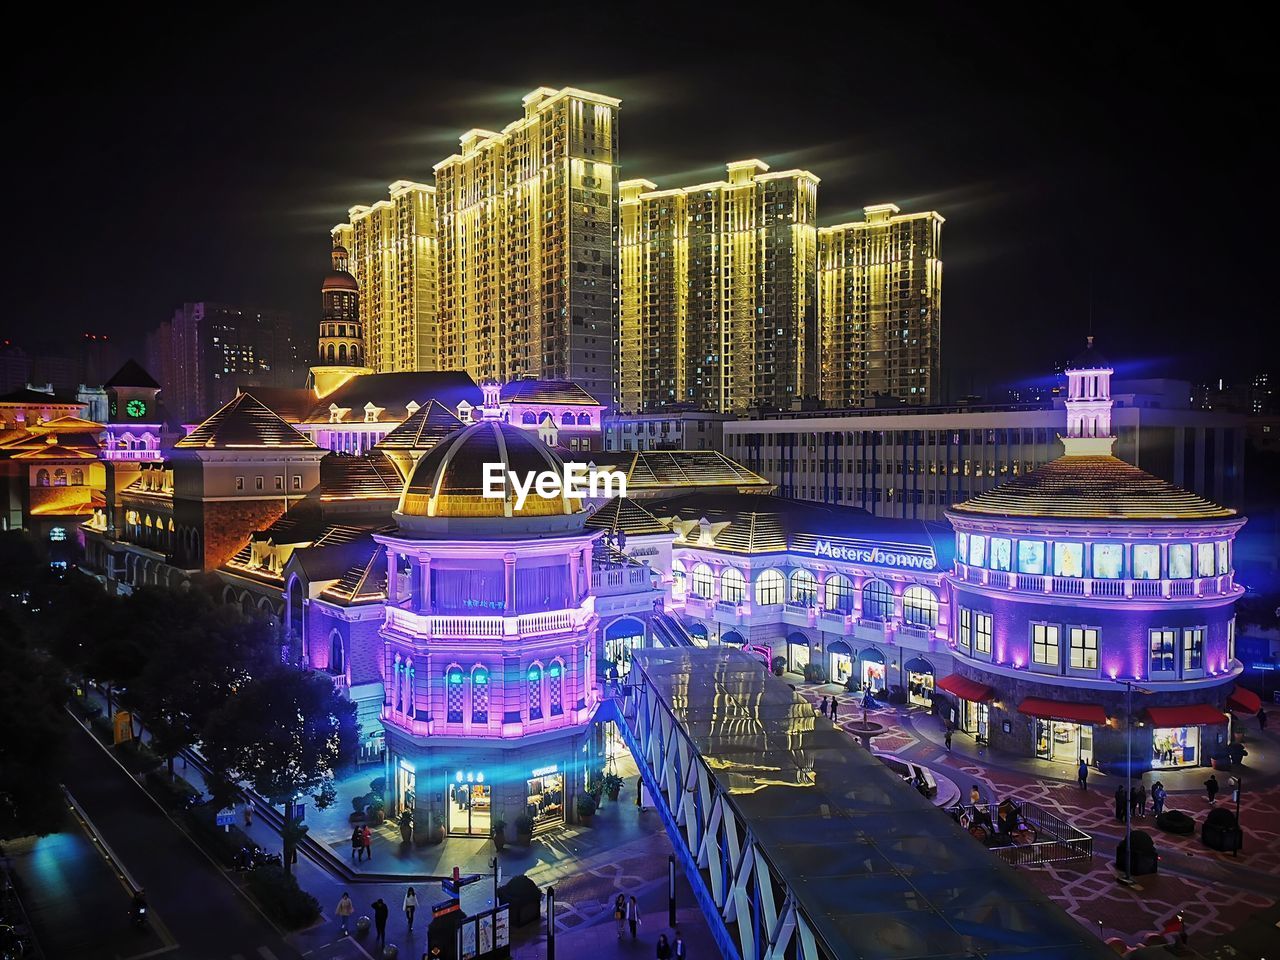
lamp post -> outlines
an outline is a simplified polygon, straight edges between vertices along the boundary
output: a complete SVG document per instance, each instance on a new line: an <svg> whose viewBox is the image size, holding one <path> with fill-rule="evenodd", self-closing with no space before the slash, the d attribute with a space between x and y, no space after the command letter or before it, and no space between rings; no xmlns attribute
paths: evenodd
<svg viewBox="0 0 1280 960"><path fill-rule="evenodd" d="M1233 857L1238 857L1238 852L1241 845L1242 837L1242 829L1240 820L1241 806L1241 798L1242 788L1241 777L1238 775L1232 778L1235 806L1236 828L1235 840L1233 846Z"/></svg>
<svg viewBox="0 0 1280 960"><path fill-rule="evenodd" d="M1117 680L1126 688L1126 789L1124 806L1125 820L1125 845L1126 849L1125 874L1119 881L1127 885L1133 885L1132 868L1132 729L1133 722L1132 694L1135 689L1144 694L1150 694L1150 690L1137 686L1132 680Z"/></svg>

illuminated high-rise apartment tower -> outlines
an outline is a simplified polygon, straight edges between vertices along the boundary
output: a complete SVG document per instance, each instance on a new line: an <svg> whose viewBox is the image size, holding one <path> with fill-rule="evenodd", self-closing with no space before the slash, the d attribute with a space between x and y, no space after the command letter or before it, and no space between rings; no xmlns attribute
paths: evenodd
<svg viewBox="0 0 1280 960"><path fill-rule="evenodd" d="M389 185L389 198L367 206L351 207L349 223L337 225L332 232L334 244L349 251L349 268L359 287L359 316L363 326L365 358L364 365L379 373L439 369L435 197L432 186L402 180Z"/></svg>
<svg viewBox="0 0 1280 960"><path fill-rule="evenodd" d="M497 132L475 129L461 137L461 152L435 165L439 264L440 368L467 371L477 381L491 378L506 381L524 376L575 381L599 399L611 402L617 362L614 304L617 272L614 231L618 196L618 100L572 88L540 88L524 97L524 116Z"/></svg>
<svg viewBox="0 0 1280 960"><path fill-rule="evenodd" d="M661 191L648 181L628 181L620 186L620 408L629 411L654 409L676 401L726 413L756 408L786 409L798 398L816 395L818 346L816 201L819 178L804 170L771 171L761 160L728 163L726 180Z"/></svg>
<svg viewBox="0 0 1280 960"><path fill-rule="evenodd" d="M891 398L914 406L940 402L941 293L942 275L940 240L944 218L936 212L901 214L896 204L881 204L865 208L865 220L821 228L818 232L819 262L819 308L822 333L821 398L827 407L854 407L874 404L877 398Z"/></svg>

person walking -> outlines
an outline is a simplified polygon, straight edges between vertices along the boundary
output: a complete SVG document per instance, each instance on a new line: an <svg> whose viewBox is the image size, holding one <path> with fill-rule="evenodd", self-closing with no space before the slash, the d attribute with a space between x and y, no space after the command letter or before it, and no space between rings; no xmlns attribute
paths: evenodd
<svg viewBox="0 0 1280 960"><path fill-rule="evenodd" d="M1205 781L1205 786L1209 803L1211 804L1215 803L1217 793L1219 792L1219 784L1215 774L1211 774L1209 778Z"/></svg>
<svg viewBox="0 0 1280 960"><path fill-rule="evenodd" d="M385 931L389 913L389 907L382 898L378 898L371 906L374 913L374 921L376 933L376 940L385 947Z"/></svg>
<svg viewBox="0 0 1280 960"><path fill-rule="evenodd" d="M412 932L414 920L414 916L418 903L415 891L413 887L408 887L403 903L403 908L408 921L408 929Z"/></svg>
<svg viewBox="0 0 1280 960"><path fill-rule="evenodd" d="M345 890L335 909L335 913L339 920L341 927L341 932L342 936L349 936L349 931L348 926L350 917L354 914L354 904Z"/></svg>
<svg viewBox="0 0 1280 960"><path fill-rule="evenodd" d="M643 779L638 777L637 782L635 804L639 812L643 812L645 808L643 804Z"/></svg>
<svg viewBox="0 0 1280 960"><path fill-rule="evenodd" d="M1127 796L1125 788L1123 784L1118 784L1116 790L1114 800L1115 819L1119 822L1124 822L1125 818L1125 812L1127 808Z"/></svg>
<svg viewBox="0 0 1280 960"><path fill-rule="evenodd" d="M675 932L675 939L672 945L672 960L687 960L687 949L680 930L677 928Z"/></svg>
<svg viewBox="0 0 1280 960"><path fill-rule="evenodd" d="M629 899L626 909L626 917L629 928L632 941L635 941L637 937L637 929L640 922L640 918L637 901L633 894Z"/></svg>
<svg viewBox="0 0 1280 960"><path fill-rule="evenodd" d="M952 749L952 729L950 725L947 725L945 729L944 740L945 748L949 753Z"/></svg>
<svg viewBox="0 0 1280 960"><path fill-rule="evenodd" d="M362 862L364 849L362 831L360 826L355 826L353 830L351 838L352 858Z"/></svg>
<svg viewBox="0 0 1280 960"><path fill-rule="evenodd" d="M1140 781L1135 793L1134 802L1134 810L1135 816L1145 818L1146 814L1147 792L1144 783Z"/></svg>
<svg viewBox="0 0 1280 960"><path fill-rule="evenodd" d="M656 956L657 960L671 960L672 956L672 950L667 938L666 934L660 934L656 947Z"/></svg>
<svg viewBox="0 0 1280 960"><path fill-rule="evenodd" d="M1087 790L1088 768L1087 763L1082 759L1079 764L1077 774L1078 786L1083 790Z"/></svg>
<svg viewBox="0 0 1280 960"><path fill-rule="evenodd" d="M626 921L626 899L624 895L619 893L615 899L614 906L614 918L616 922L617 934L618 941L622 939Z"/></svg>
<svg viewBox="0 0 1280 960"><path fill-rule="evenodd" d="M828 699L826 695L824 695L819 706L819 711L825 718L828 714Z"/></svg>
<svg viewBox="0 0 1280 960"><path fill-rule="evenodd" d="M1166 796L1166 792L1161 781L1156 781L1153 785L1151 794L1153 809L1153 816L1157 818L1162 814Z"/></svg>
<svg viewBox="0 0 1280 960"><path fill-rule="evenodd" d="M372 860L372 832L366 824L361 831L361 839L365 857L370 861Z"/></svg>
<svg viewBox="0 0 1280 960"><path fill-rule="evenodd" d="M833 694L830 704L830 718L833 723L837 720L837 701L835 696Z"/></svg>

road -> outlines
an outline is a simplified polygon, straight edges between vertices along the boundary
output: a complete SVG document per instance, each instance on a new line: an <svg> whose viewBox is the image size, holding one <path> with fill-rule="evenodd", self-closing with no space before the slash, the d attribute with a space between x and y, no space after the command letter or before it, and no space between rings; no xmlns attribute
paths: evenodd
<svg viewBox="0 0 1280 960"><path fill-rule="evenodd" d="M151 910L176 941L177 946L152 956L199 960L296 960L301 957L219 868L165 814L94 738L68 716L66 785L136 881L145 888ZM87 913L82 922L106 930L118 927L119 916L96 916Z"/></svg>

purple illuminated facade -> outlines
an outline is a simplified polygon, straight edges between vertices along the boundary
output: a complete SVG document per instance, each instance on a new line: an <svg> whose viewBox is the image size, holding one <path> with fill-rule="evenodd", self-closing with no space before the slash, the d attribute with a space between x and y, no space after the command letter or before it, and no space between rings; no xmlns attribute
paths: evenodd
<svg viewBox="0 0 1280 960"><path fill-rule="evenodd" d="M951 579L953 611L952 642L957 674L941 684L948 698L939 705L946 718L984 738L997 748L1070 763L1119 761L1125 750L1125 680L1138 681L1145 692L1134 696L1134 760L1157 769L1206 763L1229 745L1231 695L1242 665L1234 658L1234 604L1243 591L1234 578L1234 537L1245 521L1235 513L1151 476L1111 456L1109 365L1091 349L1068 372L1066 455L1040 469L947 511L956 534L956 561Z"/></svg>

